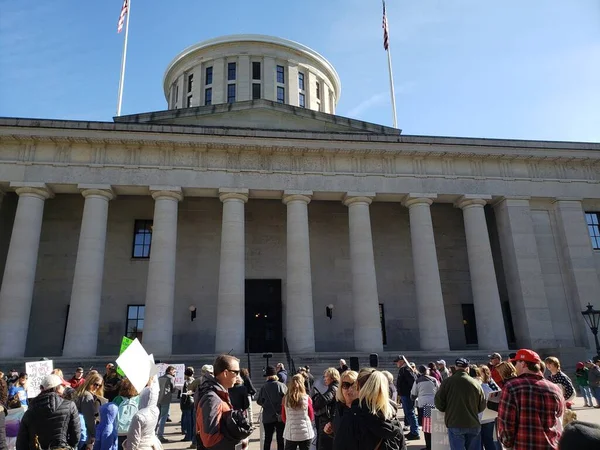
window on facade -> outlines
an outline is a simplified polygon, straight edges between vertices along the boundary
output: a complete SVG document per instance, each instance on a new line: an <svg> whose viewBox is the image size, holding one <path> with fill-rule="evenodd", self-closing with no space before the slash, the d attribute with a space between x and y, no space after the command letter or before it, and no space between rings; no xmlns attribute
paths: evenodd
<svg viewBox="0 0 600 450"><path fill-rule="evenodd" d="M144 323L145 305L129 305L127 308L127 315L126 336L131 339L135 339L136 338L141 341L143 333Z"/></svg>
<svg viewBox="0 0 600 450"><path fill-rule="evenodd" d="M304 108L306 106L305 103L305 95L302 93L300 93L299 96L299 106Z"/></svg>
<svg viewBox="0 0 600 450"><path fill-rule="evenodd" d="M256 80L260 80L261 78L261 63L259 62L253 62L252 65L252 79Z"/></svg>
<svg viewBox="0 0 600 450"><path fill-rule="evenodd" d="M236 85L234 84L228 84L227 91L227 101L228 103L232 103L235 102L236 92Z"/></svg>
<svg viewBox="0 0 600 450"><path fill-rule="evenodd" d="M304 79L304 74L301 72L298 73L298 77L299 89L301 90L305 90Z"/></svg>
<svg viewBox="0 0 600 450"><path fill-rule="evenodd" d="M133 251L132 258L149 258L151 249L152 231L153 220L135 220L134 227L134 234Z"/></svg>
<svg viewBox="0 0 600 450"><path fill-rule="evenodd" d="M187 99L187 108L190 108L192 105L192 96L188 96Z"/></svg>
<svg viewBox="0 0 600 450"><path fill-rule="evenodd" d="M230 63L228 63L228 80L236 80L236 63L234 62Z"/></svg>
<svg viewBox="0 0 600 450"><path fill-rule="evenodd" d="M207 67L205 71L205 84L208 85L212 84L213 74L213 67L211 66L212 67Z"/></svg>
<svg viewBox="0 0 600 450"><path fill-rule="evenodd" d="M467 345L476 345L478 341L476 326L475 312L473 304L461 304L462 313L464 330L465 336L465 340Z"/></svg>
<svg viewBox="0 0 600 450"><path fill-rule="evenodd" d="M205 89L205 105L207 106L212 104L212 88L209 88Z"/></svg>
<svg viewBox="0 0 600 450"><path fill-rule="evenodd" d="M259 83L253 83L252 86L252 99L260 99L261 97L261 84Z"/></svg>
<svg viewBox="0 0 600 450"><path fill-rule="evenodd" d="M321 99L320 86L319 82L317 80L316 87L316 97L319 101Z"/></svg>
<svg viewBox="0 0 600 450"><path fill-rule="evenodd" d="M193 81L194 79L193 74L189 74L187 80L188 80L187 87L187 91L188 93L192 93L193 87Z"/></svg>
<svg viewBox="0 0 600 450"><path fill-rule="evenodd" d="M285 83L284 68L283 66L278 65L276 69L277 71L277 82L280 83Z"/></svg>
<svg viewBox="0 0 600 450"><path fill-rule="evenodd" d="M387 339L385 323L385 317L384 304L379 304L380 320L382 336L382 341L383 345L387 345Z"/></svg>
<svg viewBox="0 0 600 450"><path fill-rule="evenodd" d="M280 103L285 103L285 89L282 87L277 87L277 101Z"/></svg>
<svg viewBox="0 0 600 450"><path fill-rule="evenodd" d="M590 212L585 213L588 230L590 236L593 249L600 250L600 213L596 212Z"/></svg>
<svg viewBox="0 0 600 450"><path fill-rule="evenodd" d="M176 82L172 85L171 92L171 101L173 108L176 104L177 100L177 84Z"/></svg>

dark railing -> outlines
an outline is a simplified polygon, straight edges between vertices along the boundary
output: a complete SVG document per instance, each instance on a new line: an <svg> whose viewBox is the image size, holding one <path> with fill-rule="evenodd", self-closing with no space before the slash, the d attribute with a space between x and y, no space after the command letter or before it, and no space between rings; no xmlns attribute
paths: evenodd
<svg viewBox="0 0 600 450"><path fill-rule="evenodd" d="M291 356L286 338L284 338L284 350L286 355L287 363L290 373L291 377L292 376L297 373L296 372L295 364L293 359Z"/></svg>

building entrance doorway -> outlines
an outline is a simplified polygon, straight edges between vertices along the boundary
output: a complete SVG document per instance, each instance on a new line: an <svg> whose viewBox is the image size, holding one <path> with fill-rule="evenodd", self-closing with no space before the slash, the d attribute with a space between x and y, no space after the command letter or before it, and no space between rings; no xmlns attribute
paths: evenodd
<svg viewBox="0 0 600 450"><path fill-rule="evenodd" d="M245 316L246 350L252 353L261 353L266 352L279 353L283 351L281 280L275 279L266 280L260 279L246 279L245 284Z"/></svg>

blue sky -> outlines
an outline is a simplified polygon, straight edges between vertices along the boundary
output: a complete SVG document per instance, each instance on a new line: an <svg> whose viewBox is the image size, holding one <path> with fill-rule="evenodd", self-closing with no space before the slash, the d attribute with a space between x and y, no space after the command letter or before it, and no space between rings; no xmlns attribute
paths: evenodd
<svg viewBox="0 0 600 450"><path fill-rule="evenodd" d="M407 134L587 141L600 141L600 2L596 0L387 0L399 126ZM336 68L343 83L337 114L376 123L392 125L386 55L382 47L381 2L377 0L230 1L222 2L191 0L133 0L123 114L161 110L167 107L162 91L162 76L169 61L188 45L220 35L240 33L270 34L301 42L325 56ZM111 121L115 110L123 35L115 33L122 0L81 1L53 0L0 0L0 116Z"/></svg>

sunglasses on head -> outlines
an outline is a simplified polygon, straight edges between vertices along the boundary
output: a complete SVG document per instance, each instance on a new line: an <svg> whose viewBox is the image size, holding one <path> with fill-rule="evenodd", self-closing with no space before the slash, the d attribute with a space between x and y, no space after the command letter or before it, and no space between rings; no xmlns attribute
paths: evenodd
<svg viewBox="0 0 600 450"><path fill-rule="evenodd" d="M351 388L354 384L355 383L347 382L342 382L341 386L343 390L344 389L348 389Z"/></svg>

